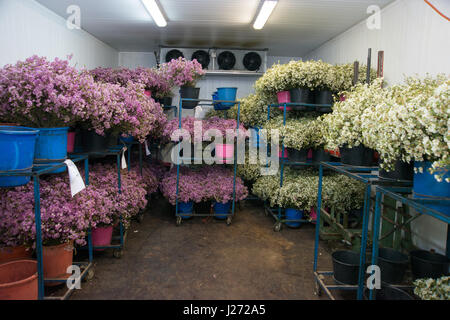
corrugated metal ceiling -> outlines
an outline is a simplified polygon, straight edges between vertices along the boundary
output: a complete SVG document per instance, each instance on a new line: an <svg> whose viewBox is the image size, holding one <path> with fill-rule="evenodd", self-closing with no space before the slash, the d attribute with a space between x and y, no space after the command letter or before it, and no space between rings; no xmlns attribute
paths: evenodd
<svg viewBox="0 0 450 320"><path fill-rule="evenodd" d="M42 4L63 17L67 17L67 6L75 4L81 7L81 28L120 51L152 51L160 45L179 46L197 46L216 47L269 48L271 55L288 56L300 56L304 55L328 40L336 36L368 16L366 12L369 5L377 5L382 8L394 0L280 0L272 15L263 30L254 30L252 24L261 2L260 0L158 0L168 23L167 28L157 28L139 0L37 0Z"/></svg>

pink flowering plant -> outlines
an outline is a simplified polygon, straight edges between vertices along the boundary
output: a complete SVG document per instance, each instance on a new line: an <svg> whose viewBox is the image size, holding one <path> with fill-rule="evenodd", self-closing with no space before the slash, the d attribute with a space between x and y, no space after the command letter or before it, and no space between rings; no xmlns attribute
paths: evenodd
<svg viewBox="0 0 450 320"><path fill-rule="evenodd" d="M191 142L195 135L195 122L201 123L202 131L197 133L196 139L193 141L198 142L203 141L203 137L205 133L209 130L214 130L219 133L221 133L224 139L226 138L227 130L232 130L236 135L237 121L233 119L225 119L218 117L213 117L202 120L189 116L182 119L181 128L186 130L191 136ZM174 132L179 129L179 120L176 118L168 121L162 132L162 136L165 141L169 141L173 140L171 137ZM241 123L239 126L239 136L241 137L246 135L247 131Z"/></svg>
<svg viewBox="0 0 450 320"><path fill-rule="evenodd" d="M205 167L204 172L206 176L206 183L205 188L208 189L209 199L217 202L225 204L233 200L233 171L223 166L212 166L210 167ZM244 184L241 178L236 177L236 183L235 188L236 196L235 200L238 201L244 200L248 195L248 189Z"/></svg>
<svg viewBox="0 0 450 320"><path fill-rule="evenodd" d="M70 191L69 180L67 176L51 176L50 178L41 180L41 212L43 241L44 245L54 245L73 241L77 244L84 245L88 228L117 224L121 216L125 226L129 227L130 219L147 206L146 194L147 190L144 181L134 172L122 171L122 193L118 194L117 183L117 173L115 165L95 165L90 168L90 185L72 198ZM34 206L33 183L22 187L0 190L0 246L16 246L26 244L31 245L35 240L35 227ZM80 171L83 176L83 170Z"/></svg>
<svg viewBox="0 0 450 320"><path fill-rule="evenodd" d="M85 74L81 74L74 68L69 66L69 62L57 58L52 62L43 57L33 56L24 61L20 61L13 65L7 65L0 69L0 117L5 120L33 127L57 127L70 126L81 118L86 116L86 102L82 94L83 87L91 88L94 83L92 77Z"/></svg>
<svg viewBox="0 0 450 320"><path fill-rule="evenodd" d="M196 83L202 76L206 74L206 71L202 69L201 65L195 58L191 61L181 57L180 58L171 60L171 61L162 65L160 69L164 78L169 79L173 85L179 87L184 86L195 87Z"/></svg>
<svg viewBox="0 0 450 320"><path fill-rule="evenodd" d="M179 190L179 194L178 198L179 202L188 202L192 201L197 203L204 201L212 200L217 202L226 203L233 200L233 173L229 168L214 166L203 166L198 168L192 168L182 167L180 171ZM172 170L166 174L161 182L160 187L163 194L171 204L175 205L176 201L176 186L177 174L176 170ZM236 182L236 202L245 199L248 195L248 191L241 179L237 177Z"/></svg>
<svg viewBox="0 0 450 320"><path fill-rule="evenodd" d="M184 167L180 168L178 202L192 202L198 203L208 199L208 191L205 187L206 177L203 171L198 169L196 170ZM165 198L174 206L176 203L176 196L177 174L176 169L172 169L165 175L160 184L160 189Z"/></svg>

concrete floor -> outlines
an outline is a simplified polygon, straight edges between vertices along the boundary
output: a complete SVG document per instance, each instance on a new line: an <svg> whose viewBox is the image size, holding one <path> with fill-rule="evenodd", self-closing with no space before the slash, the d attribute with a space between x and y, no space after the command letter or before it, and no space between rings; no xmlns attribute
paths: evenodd
<svg viewBox="0 0 450 320"><path fill-rule="evenodd" d="M77 290L70 299L235 299L239 300L252 299L319 299L314 293L313 269L314 225L305 225L298 229L283 228L278 234L272 230L274 220L264 215L262 206L254 203L243 203L231 226L211 218L204 219L198 218L183 222L180 227L176 227L172 209L162 198L150 204L150 210L141 224L134 222L130 230L122 259L113 258L111 250L95 254L95 276L93 280L82 284L82 290ZM321 242L320 265L322 270L331 270L331 257L325 246Z"/></svg>

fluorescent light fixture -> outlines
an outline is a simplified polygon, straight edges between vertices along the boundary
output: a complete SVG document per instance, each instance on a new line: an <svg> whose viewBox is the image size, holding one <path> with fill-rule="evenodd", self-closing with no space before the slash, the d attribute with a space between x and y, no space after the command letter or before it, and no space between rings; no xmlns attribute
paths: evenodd
<svg viewBox="0 0 450 320"><path fill-rule="evenodd" d="M278 2L278 0L265 0L262 6L254 23L253 27L258 30L262 29L267 21Z"/></svg>
<svg viewBox="0 0 450 320"><path fill-rule="evenodd" d="M163 27L167 26L167 23L162 13L155 0L141 0L146 9L152 17L158 27Z"/></svg>

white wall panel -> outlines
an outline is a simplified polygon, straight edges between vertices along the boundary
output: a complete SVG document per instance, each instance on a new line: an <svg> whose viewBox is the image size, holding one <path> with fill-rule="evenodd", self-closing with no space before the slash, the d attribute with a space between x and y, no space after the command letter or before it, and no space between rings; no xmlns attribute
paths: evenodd
<svg viewBox="0 0 450 320"><path fill-rule="evenodd" d="M98 66L117 67L118 63L118 52L114 49L82 30L69 30L66 26L66 20L41 5L33 0L0 0L0 41L2 49L0 51L0 66L22 60L33 55L45 56L51 59L58 57L65 60L69 54L73 54L72 63L78 67L94 68Z"/></svg>
<svg viewBox="0 0 450 320"><path fill-rule="evenodd" d="M357 60L365 63L367 59L367 51L370 46L373 51L372 65L376 65L377 61L376 54L378 50L385 50L385 77L390 84L403 82L404 75L450 73L450 23L440 16L422 0L398 0L383 9L381 13L381 30L368 30L365 20L314 50L305 57L319 59L332 63L345 63ZM450 0L434 0L432 3L443 12L450 15Z"/></svg>
<svg viewBox="0 0 450 320"><path fill-rule="evenodd" d="M369 30L366 25L366 21L362 22L324 44L307 55L306 59L320 59L332 63L345 63L357 60L366 63L367 57L367 50L370 46L373 50L372 66L376 66L377 60L376 54L378 50L385 50L385 64L384 69L385 77L390 84L401 83L406 75L419 75L443 73L450 74L450 23L440 16L422 0L399 0L386 7L381 11L381 30ZM418 246L427 250L432 248L441 253L445 253L447 225L440 222L428 216L423 216L412 224L413 234L413 242ZM448 16L450 12L450 0L433 0L433 4Z"/></svg>

